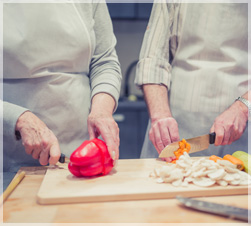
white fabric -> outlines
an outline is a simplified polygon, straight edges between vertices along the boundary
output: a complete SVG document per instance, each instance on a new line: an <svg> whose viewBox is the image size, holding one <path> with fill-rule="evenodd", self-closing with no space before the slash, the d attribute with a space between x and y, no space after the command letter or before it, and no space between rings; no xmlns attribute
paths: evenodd
<svg viewBox="0 0 251 226"><path fill-rule="evenodd" d="M244 94L248 89L248 80L250 80L248 73L248 11L247 4L161 4L159 3L154 5L148 27L144 39L137 71L136 84L140 86L148 83L163 84L169 87L170 106L174 117L178 123L181 138L188 138L208 133L216 117L233 103L237 97ZM218 148L211 146L208 151L198 153L199 155L210 154L217 154L222 155L226 153L231 153L239 149L244 151L248 151L247 142L247 129L242 138L231 145ZM157 157L157 152L149 141L147 130L144 146L142 150L142 157Z"/></svg>
<svg viewBox="0 0 251 226"><path fill-rule="evenodd" d="M114 36L111 22L106 4L80 4L70 3L64 4L4 4L3 23L4 27L3 34L3 46L4 60L3 74L4 118L4 171L16 170L19 166L39 164L38 162L26 154L20 140L16 141L14 137L14 129L16 121L22 112L29 110L38 116L54 133L58 139L62 153L69 157L72 152L85 140L89 138L87 127L87 119L90 108L91 98L96 94L102 92L110 94L117 103L120 90L121 76L120 67L115 50L116 40Z"/></svg>

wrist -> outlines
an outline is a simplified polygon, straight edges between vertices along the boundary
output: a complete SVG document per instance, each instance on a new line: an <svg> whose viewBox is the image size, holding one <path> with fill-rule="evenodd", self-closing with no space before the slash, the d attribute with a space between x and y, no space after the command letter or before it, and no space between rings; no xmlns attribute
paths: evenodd
<svg viewBox="0 0 251 226"><path fill-rule="evenodd" d="M248 119L250 115L251 105L251 104L247 99L240 97L238 97L235 102L236 106L237 104L238 109L240 109L246 117Z"/></svg>

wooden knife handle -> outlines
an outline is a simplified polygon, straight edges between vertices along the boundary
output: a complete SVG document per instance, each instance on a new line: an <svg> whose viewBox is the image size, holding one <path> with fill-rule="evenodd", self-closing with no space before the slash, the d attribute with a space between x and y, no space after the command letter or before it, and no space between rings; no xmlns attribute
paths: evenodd
<svg viewBox="0 0 251 226"><path fill-rule="evenodd" d="M214 144L215 143L216 133L214 132L212 133L210 133L209 136L209 142L210 144Z"/></svg>

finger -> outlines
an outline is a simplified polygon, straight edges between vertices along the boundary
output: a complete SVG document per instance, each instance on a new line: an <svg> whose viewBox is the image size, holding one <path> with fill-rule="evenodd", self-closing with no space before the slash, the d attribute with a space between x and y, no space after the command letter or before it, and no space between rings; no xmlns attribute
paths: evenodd
<svg viewBox="0 0 251 226"><path fill-rule="evenodd" d="M152 127L151 128L149 131L149 139L152 143L156 150L157 150L155 139L155 138Z"/></svg>
<svg viewBox="0 0 251 226"><path fill-rule="evenodd" d="M176 121L174 121L170 123L169 128L169 132L171 141L170 142L172 143L180 140L179 134L178 125Z"/></svg>
<svg viewBox="0 0 251 226"><path fill-rule="evenodd" d="M32 156L34 159L38 159L40 155L41 149L42 148L34 148L33 153L32 151Z"/></svg>
<svg viewBox="0 0 251 226"><path fill-rule="evenodd" d="M229 130L227 131L228 130L224 130L225 132L224 133L224 137L222 141L222 145L226 145L229 144L229 140L231 135Z"/></svg>
<svg viewBox="0 0 251 226"><path fill-rule="evenodd" d="M61 153L60 148L58 142L55 142L50 148L49 154L50 152L49 160L49 164L55 165L58 161L60 157Z"/></svg>
<svg viewBox="0 0 251 226"><path fill-rule="evenodd" d="M88 129L90 140L96 138L95 127L92 123L88 123Z"/></svg>
<svg viewBox="0 0 251 226"><path fill-rule="evenodd" d="M210 133L216 132L215 131L214 125L213 125L210 130Z"/></svg>
<svg viewBox="0 0 251 226"><path fill-rule="evenodd" d="M39 157L39 161L41 165L47 165L49 162L49 151L48 151L44 149L45 150L42 150Z"/></svg>
<svg viewBox="0 0 251 226"><path fill-rule="evenodd" d="M165 123L164 125L158 124L159 129L162 142L164 147L171 143L171 140L168 128L168 125Z"/></svg>
<svg viewBox="0 0 251 226"><path fill-rule="evenodd" d="M222 144L222 142L224 138L224 132L225 134L224 127L220 125L216 125L214 126L216 135L215 142L215 146L223 145Z"/></svg>
<svg viewBox="0 0 251 226"><path fill-rule="evenodd" d="M114 160L118 159L119 155L119 148L117 144L114 140L115 138L113 136L112 132L110 128L105 126L102 126L100 129L100 133L106 144L109 152L112 159Z"/></svg>
<svg viewBox="0 0 251 226"><path fill-rule="evenodd" d="M164 148L164 145L162 141L161 136L159 129L159 128L157 125L153 127L153 133L154 135L156 148L159 154Z"/></svg>
<svg viewBox="0 0 251 226"><path fill-rule="evenodd" d="M162 158L162 160L170 163L171 161L172 163L173 158L172 157L168 157L166 158Z"/></svg>

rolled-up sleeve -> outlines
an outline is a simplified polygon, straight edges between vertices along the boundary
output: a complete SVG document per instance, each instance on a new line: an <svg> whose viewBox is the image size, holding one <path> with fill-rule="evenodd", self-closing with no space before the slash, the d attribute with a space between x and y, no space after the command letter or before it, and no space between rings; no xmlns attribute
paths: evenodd
<svg viewBox="0 0 251 226"><path fill-rule="evenodd" d="M144 36L143 43L141 48L139 60L136 71L135 84L140 87L145 84L163 84L170 88L171 72L171 66L169 62L169 49L170 27L170 15L168 7L166 3L158 3L154 2L151 14L147 28Z"/></svg>
<svg viewBox="0 0 251 226"><path fill-rule="evenodd" d="M4 101L0 101L1 106L2 104L3 110L3 131L4 135L8 136L12 136L14 140L16 138L15 135L15 131L16 123L18 119L24 112L29 110L29 109Z"/></svg>
<svg viewBox="0 0 251 226"><path fill-rule="evenodd" d="M91 61L90 68L90 80L92 92L91 95L91 99L95 94L103 92L110 94L114 99L116 103L115 109L117 108L120 91L122 78L120 66L116 52L115 48L116 44L116 39L113 30L112 24L108 10L105 2L98 3L94 15L94 19L95 23L94 27L96 39L96 44L94 54Z"/></svg>

